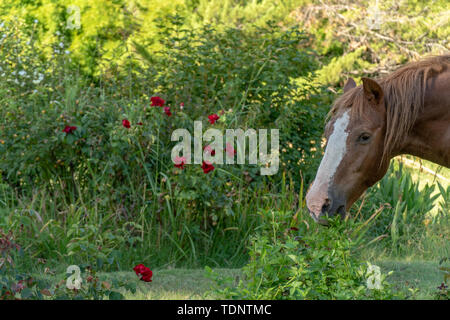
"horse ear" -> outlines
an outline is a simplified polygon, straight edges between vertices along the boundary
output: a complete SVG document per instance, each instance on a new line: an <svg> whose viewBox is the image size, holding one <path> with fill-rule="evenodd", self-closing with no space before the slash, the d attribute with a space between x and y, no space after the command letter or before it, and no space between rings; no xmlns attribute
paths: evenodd
<svg viewBox="0 0 450 320"><path fill-rule="evenodd" d="M356 85L356 84L353 78L349 78L346 83L344 87L344 93L357 86Z"/></svg>
<svg viewBox="0 0 450 320"><path fill-rule="evenodd" d="M375 104L379 104L383 97L383 91L379 84L374 80L368 78L362 77L363 87L364 93L369 102L374 102Z"/></svg>

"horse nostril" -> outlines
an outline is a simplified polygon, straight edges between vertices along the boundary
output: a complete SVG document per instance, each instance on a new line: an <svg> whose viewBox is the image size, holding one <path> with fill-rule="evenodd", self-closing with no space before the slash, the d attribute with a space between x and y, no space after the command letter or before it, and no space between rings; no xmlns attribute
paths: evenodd
<svg viewBox="0 0 450 320"><path fill-rule="evenodd" d="M343 205L342 205L337 209L337 213L341 215L344 218L346 214L345 206Z"/></svg>
<svg viewBox="0 0 450 320"><path fill-rule="evenodd" d="M331 206L331 201L329 199L325 199L325 202L322 207L322 213L328 212Z"/></svg>

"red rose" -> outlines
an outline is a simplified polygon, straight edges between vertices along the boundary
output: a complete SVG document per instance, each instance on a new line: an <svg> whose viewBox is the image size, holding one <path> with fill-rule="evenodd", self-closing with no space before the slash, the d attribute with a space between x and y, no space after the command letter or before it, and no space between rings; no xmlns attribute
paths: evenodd
<svg viewBox="0 0 450 320"><path fill-rule="evenodd" d="M212 114L208 116L209 121L212 125L213 124L219 119L219 116L216 114Z"/></svg>
<svg viewBox="0 0 450 320"><path fill-rule="evenodd" d="M138 264L138 265L133 268L133 269L138 276L141 275L140 280L147 282L151 282L153 280L151 280L153 273L149 268L142 264Z"/></svg>
<svg viewBox="0 0 450 320"><path fill-rule="evenodd" d="M172 114L169 107L164 107L164 112L165 112L167 116L171 116Z"/></svg>
<svg viewBox="0 0 450 320"><path fill-rule="evenodd" d="M185 157L176 157L174 161L174 166L181 169L184 169L184 167L186 159Z"/></svg>
<svg viewBox="0 0 450 320"><path fill-rule="evenodd" d="M125 119L122 120L122 124L125 128L129 129L131 127L130 122L129 120Z"/></svg>
<svg viewBox="0 0 450 320"><path fill-rule="evenodd" d="M65 126L65 127L62 131L66 133L66 134L70 134L74 132L77 128L76 126Z"/></svg>
<svg viewBox="0 0 450 320"><path fill-rule="evenodd" d="M149 282L153 281L151 279L153 274L151 270L148 267L142 274L141 281Z"/></svg>
<svg viewBox="0 0 450 320"><path fill-rule="evenodd" d="M208 145L204 147L204 151L205 150L212 156L214 156L216 152L215 151L210 145Z"/></svg>
<svg viewBox="0 0 450 320"><path fill-rule="evenodd" d="M138 275L142 273L145 269L146 268L145 265L141 264L136 265L133 269L135 271L136 275Z"/></svg>
<svg viewBox="0 0 450 320"><path fill-rule="evenodd" d="M144 124L141 122L139 122L136 124L142 126Z"/></svg>
<svg viewBox="0 0 450 320"><path fill-rule="evenodd" d="M203 169L203 170L205 174L206 174L214 170L215 168L212 164L205 161L204 160L201 168Z"/></svg>
<svg viewBox="0 0 450 320"><path fill-rule="evenodd" d="M161 107L164 106L165 102L166 101L161 98L157 96L154 97L151 97L151 106L157 106Z"/></svg>
<svg viewBox="0 0 450 320"><path fill-rule="evenodd" d="M178 164L174 164L174 166L183 170L185 167L184 168L185 163L183 162L182 162Z"/></svg>
<svg viewBox="0 0 450 320"><path fill-rule="evenodd" d="M230 158L234 158L234 156L237 152L236 151L230 143L226 143L226 146L225 151Z"/></svg>

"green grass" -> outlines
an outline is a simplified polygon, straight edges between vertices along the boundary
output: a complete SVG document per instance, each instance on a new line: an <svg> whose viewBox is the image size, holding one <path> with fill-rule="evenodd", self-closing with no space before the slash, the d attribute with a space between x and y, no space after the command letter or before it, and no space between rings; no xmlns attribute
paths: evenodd
<svg viewBox="0 0 450 320"><path fill-rule="evenodd" d="M124 293L126 299L151 300L166 300L213 299L220 298L211 292L213 288L214 283L211 279L207 278L204 269L163 269L154 271L153 281L149 283L140 282L135 295L128 292ZM106 280L114 278L121 279L137 279L137 276L132 272L118 272L114 273L100 274L105 276ZM227 269L222 268L214 270L225 276L239 277L241 273L240 269Z"/></svg>
<svg viewBox="0 0 450 320"><path fill-rule="evenodd" d="M443 280L443 274L438 270L439 265L437 261L424 261L410 260L412 261L404 260L400 261L394 260L384 260L376 262L384 272L394 271L392 275L387 280L393 284L397 290L419 289L413 299L433 299L433 295L437 290L437 286L439 286Z"/></svg>
<svg viewBox="0 0 450 320"><path fill-rule="evenodd" d="M220 298L212 292L214 282L210 279L206 277L206 272L202 269L162 269L153 271L153 281L149 283L139 282L137 290L135 294L128 292L123 292L126 299L139 300L184 300L213 299ZM115 272L111 273L100 273L100 277L105 277L106 281L111 280L114 278L118 280L127 280L132 281L137 278L134 272ZM229 269L219 268L214 270L222 275L235 278L241 276L241 269Z"/></svg>
<svg viewBox="0 0 450 320"><path fill-rule="evenodd" d="M126 299L136 300L178 300L201 299L215 299L219 297L211 293L214 283L212 280L207 277L203 269L163 269L159 270L154 270L153 282L149 283L139 282L137 293L133 294L127 292L125 295ZM394 285L399 290L418 289L412 299L432 299L438 285L443 281L443 277L438 268L438 261L381 260L373 262L380 266L383 273L393 271L392 275L388 277L388 281ZM115 272L113 273L104 273L98 274L106 279L135 279L136 275L132 272ZM222 275L235 278L242 277L241 269L230 269L220 268L214 270Z"/></svg>
<svg viewBox="0 0 450 320"><path fill-rule="evenodd" d="M114 287L114 290L121 291L125 298L131 300L192 300L221 299L218 295L213 292L215 283L212 279L208 278L205 269L166 268L168 269L153 269L153 273L152 282L146 282L140 281L134 271L104 272L99 272L97 275L100 280L111 284L114 279L122 283L137 283L136 292L132 293L123 288L118 287ZM67 277L64 268L57 268L45 273L36 271L32 273L32 278L48 281L54 286L59 283L64 287ZM214 271L219 273L224 276L233 278L237 280L242 276L242 271L238 268L215 268ZM82 274L85 283L85 274Z"/></svg>

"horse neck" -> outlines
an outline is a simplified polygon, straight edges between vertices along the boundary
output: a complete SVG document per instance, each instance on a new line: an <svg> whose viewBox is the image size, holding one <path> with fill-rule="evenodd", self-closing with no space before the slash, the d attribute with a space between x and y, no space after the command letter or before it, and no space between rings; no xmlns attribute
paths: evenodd
<svg viewBox="0 0 450 320"><path fill-rule="evenodd" d="M427 85L425 93L423 111L421 112L404 144L397 150L396 155L401 154L410 154L450 168L450 70L447 70L427 80Z"/></svg>

